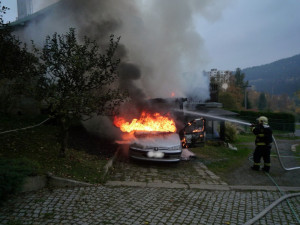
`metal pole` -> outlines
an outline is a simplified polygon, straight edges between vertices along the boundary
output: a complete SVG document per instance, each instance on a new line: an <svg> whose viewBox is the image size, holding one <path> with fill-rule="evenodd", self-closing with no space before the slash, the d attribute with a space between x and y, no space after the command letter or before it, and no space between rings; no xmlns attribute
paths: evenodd
<svg viewBox="0 0 300 225"><path fill-rule="evenodd" d="M245 110L247 110L247 88L250 87L252 87L248 85L243 87L245 88L244 93L245 91L244 95L245 101L244 99L245 106Z"/></svg>
<svg viewBox="0 0 300 225"><path fill-rule="evenodd" d="M244 93L245 91L244 96L245 110L247 110L247 102L246 91L246 87L245 89Z"/></svg>

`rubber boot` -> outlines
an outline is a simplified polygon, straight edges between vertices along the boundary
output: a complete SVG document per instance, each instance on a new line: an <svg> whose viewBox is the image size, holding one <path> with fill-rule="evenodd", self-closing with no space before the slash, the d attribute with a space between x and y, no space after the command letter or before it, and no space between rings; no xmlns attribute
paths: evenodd
<svg viewBox="0 0 300 225"><path fill-rule="evenodd" d="M270 166L265 166L261 169L264 171L268 173L269 173L270 169Z"/></svg>
<svg viewBox="0 0 300 225"><path fill-rule="evenodd" d="M260 167L257 165L253 165L251 168L252 170L259 171Z"/></svg>

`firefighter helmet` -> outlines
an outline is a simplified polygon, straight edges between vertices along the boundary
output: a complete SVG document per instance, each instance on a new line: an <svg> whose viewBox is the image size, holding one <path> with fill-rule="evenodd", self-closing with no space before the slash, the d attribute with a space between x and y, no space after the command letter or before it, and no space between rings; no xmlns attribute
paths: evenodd
<svg viewBox="0 0 300 225"><path fill-rule="evenodd" d="M257 119L259 123L268 124L268 118L264 116L261 116L258 118Z"/></svg>

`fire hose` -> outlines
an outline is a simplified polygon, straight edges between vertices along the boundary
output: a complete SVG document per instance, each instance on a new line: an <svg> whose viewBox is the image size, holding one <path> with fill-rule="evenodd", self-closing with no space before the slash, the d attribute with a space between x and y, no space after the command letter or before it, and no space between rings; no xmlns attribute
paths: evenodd
<svg viewBox="0 0 300 225"><path fill-rule="evenodd" d="M246 222L244 225L249 225L253 224L258 221L258 220L264 216L272 209L284 200L286 200L288 205L295 217L298 223L299 224L300 224L300 220L297 214L292 206L289 201L288 198L296 197L300 196L300 193L290 194L286 194L282 191L278 185L272 177L268 172L265 172L265 173L275 185L279 191L283 196L282 196L266 208L254 217ZM253 156L251 156L247 159L253 163L253 159L252 161ZM274 136L273 139L275 140ZM278 153L279 155L279 152Z"/></svg>
<svg viewBox="0 0 300 225"><path fill-rule="evenodd" d="M226 121L243 125L250 126L253 124L246 122L234 119L224 118L225 117L216 116L204 113L196 112L185 110L184 112L189 114L201 116L209 118L211 118ZM275 137L272 134L272 136L274 143L277 155L281 166L284 170L288 171L300 169L300 167L293 167L289 168L285 167L282 161L281 157ZM183 110L179 110L175 109L175 111L181 111Z"/></svg>
<svg viewBox="0 0 300 225"><path fill-rule="evenodd" d="M296 169L300 169L300 167L298 167L286 168L283 163L280 155L277 143L275 137L274 139L274 135L273 137L272 135L275 147L278 157L280 163L282 168L287 171L296 170Z"/></svg>
<svg viewBox="0 0 300 225"><path fill-rule="evenodd" d="M300 193L290 194L285 194L284 193L280 188L273 178L271 176L269 173L265 172L265 173L271 180L275 185L280 192L280 193L285 195L282 196L270 205L257 215L245 223L244 225L249 225L253 224L268 213L268 212L284 200L286 200L288 205L295 217L298 223L299 224L300 224L300 220L297 214L293 208L288 200L288 198L296 197L300 196ZM296 167L286 168L283 163L281 159L281 157L277 143L275 138L272 134L272 137L275 147L281 167L285 170L288 171L300 169L300 167ZM251 125L250 122L249 125Z"/></svg>
<svg viewBox="0 0 300 225"><path fill-rule="evenodd" d="M22 128L11 130L6 131L2 132L0 132L0 136L2 134L8 133L15 132L22 130L25 130L34 128L39 126L43 124L51 118L48 118L38 124Z"/></svg>
<svg viewBox="0 0 300 225"><path fill-rule="evenodd" d="M246 222L244 225L251 225L258 221L259 219L263 217L271 210L280 203L285 200L286 200L288 205L295 217L298 223L299 224L300 224L300 220L297 214L292 206L288 200L288 198L296 197L300 196L300 193L290 194L285 194L280 188L273 178L271 176L269 173L265 172L265 173L271 180L275 185L279 191L283 196L282 196L266 208L254 217ZM276 150L281 167L285 170L288 171L299 169L300 169L300 167L298 167L286 168L283 163L281 159L281 155L280 155L277 143L275 138L272 134L272 136ZM248 158L248 159L253 162L252 157L254 156Z"/></svg>
<svg viewBox="0 0 300 225"><path fill-rule="evenodd" d="M274 202L258 214L254 217L246 222L244 225L249 225L253 224L261 218L272 209L277 205L283 201L284 200L289 198L294 197L300 196L300 193L296 193L294 194L287 194L281 197ZM297 219L299 224L300 224L300 221L298 217Z"/></svg>
<svg viewBox="0 0 300 225"><path fill-rule="evenodd" d="M300 193L290 194L284 194L269 173L265 172L265 173L272 181L276 186L280 193L285 195L282 196L270 205L257 215L245 223L244 225L250 225L254 223L264 216L267 213L273 208L284 200L287 200L287 202L292 212L296 218L298 223L299 224L300 224L300 220L293 208L288 200L288 198L296 197L300 196ZM224 118L224 117L215 116L203 113L196 112L190 111L184 111L187 113L195 115L222 120L240 124L245 125L251 126L251 123L246 122L233 119ZM272 139L273 139L277 155L281 166L284 170L288 171L300 169L300 167L293 167L289 168L285 167L281 159L281 157L275 137L272 134Z"/></svg>

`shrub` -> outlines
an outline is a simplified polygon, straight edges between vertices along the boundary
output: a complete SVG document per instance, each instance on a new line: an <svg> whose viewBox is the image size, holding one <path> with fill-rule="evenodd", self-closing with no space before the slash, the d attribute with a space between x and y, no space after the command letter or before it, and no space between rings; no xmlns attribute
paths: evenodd
<svg viewBox="0 0 300 225"><path fill-rule="evenodd" d="M236 125L231 123L225 122L225 142L235 142L237 139L237 135L238 133Z"/></svg>
<svg viewBox="0 0 300 225"><path fill-rule="evenodd" d="M24 180L26 176L35 175L37 172L38 164L29 160L25 158L19 159L2 159L4 158L0 159L0 202L1 202L7 198L10 194L13 194L21 190Z"/></svg>

